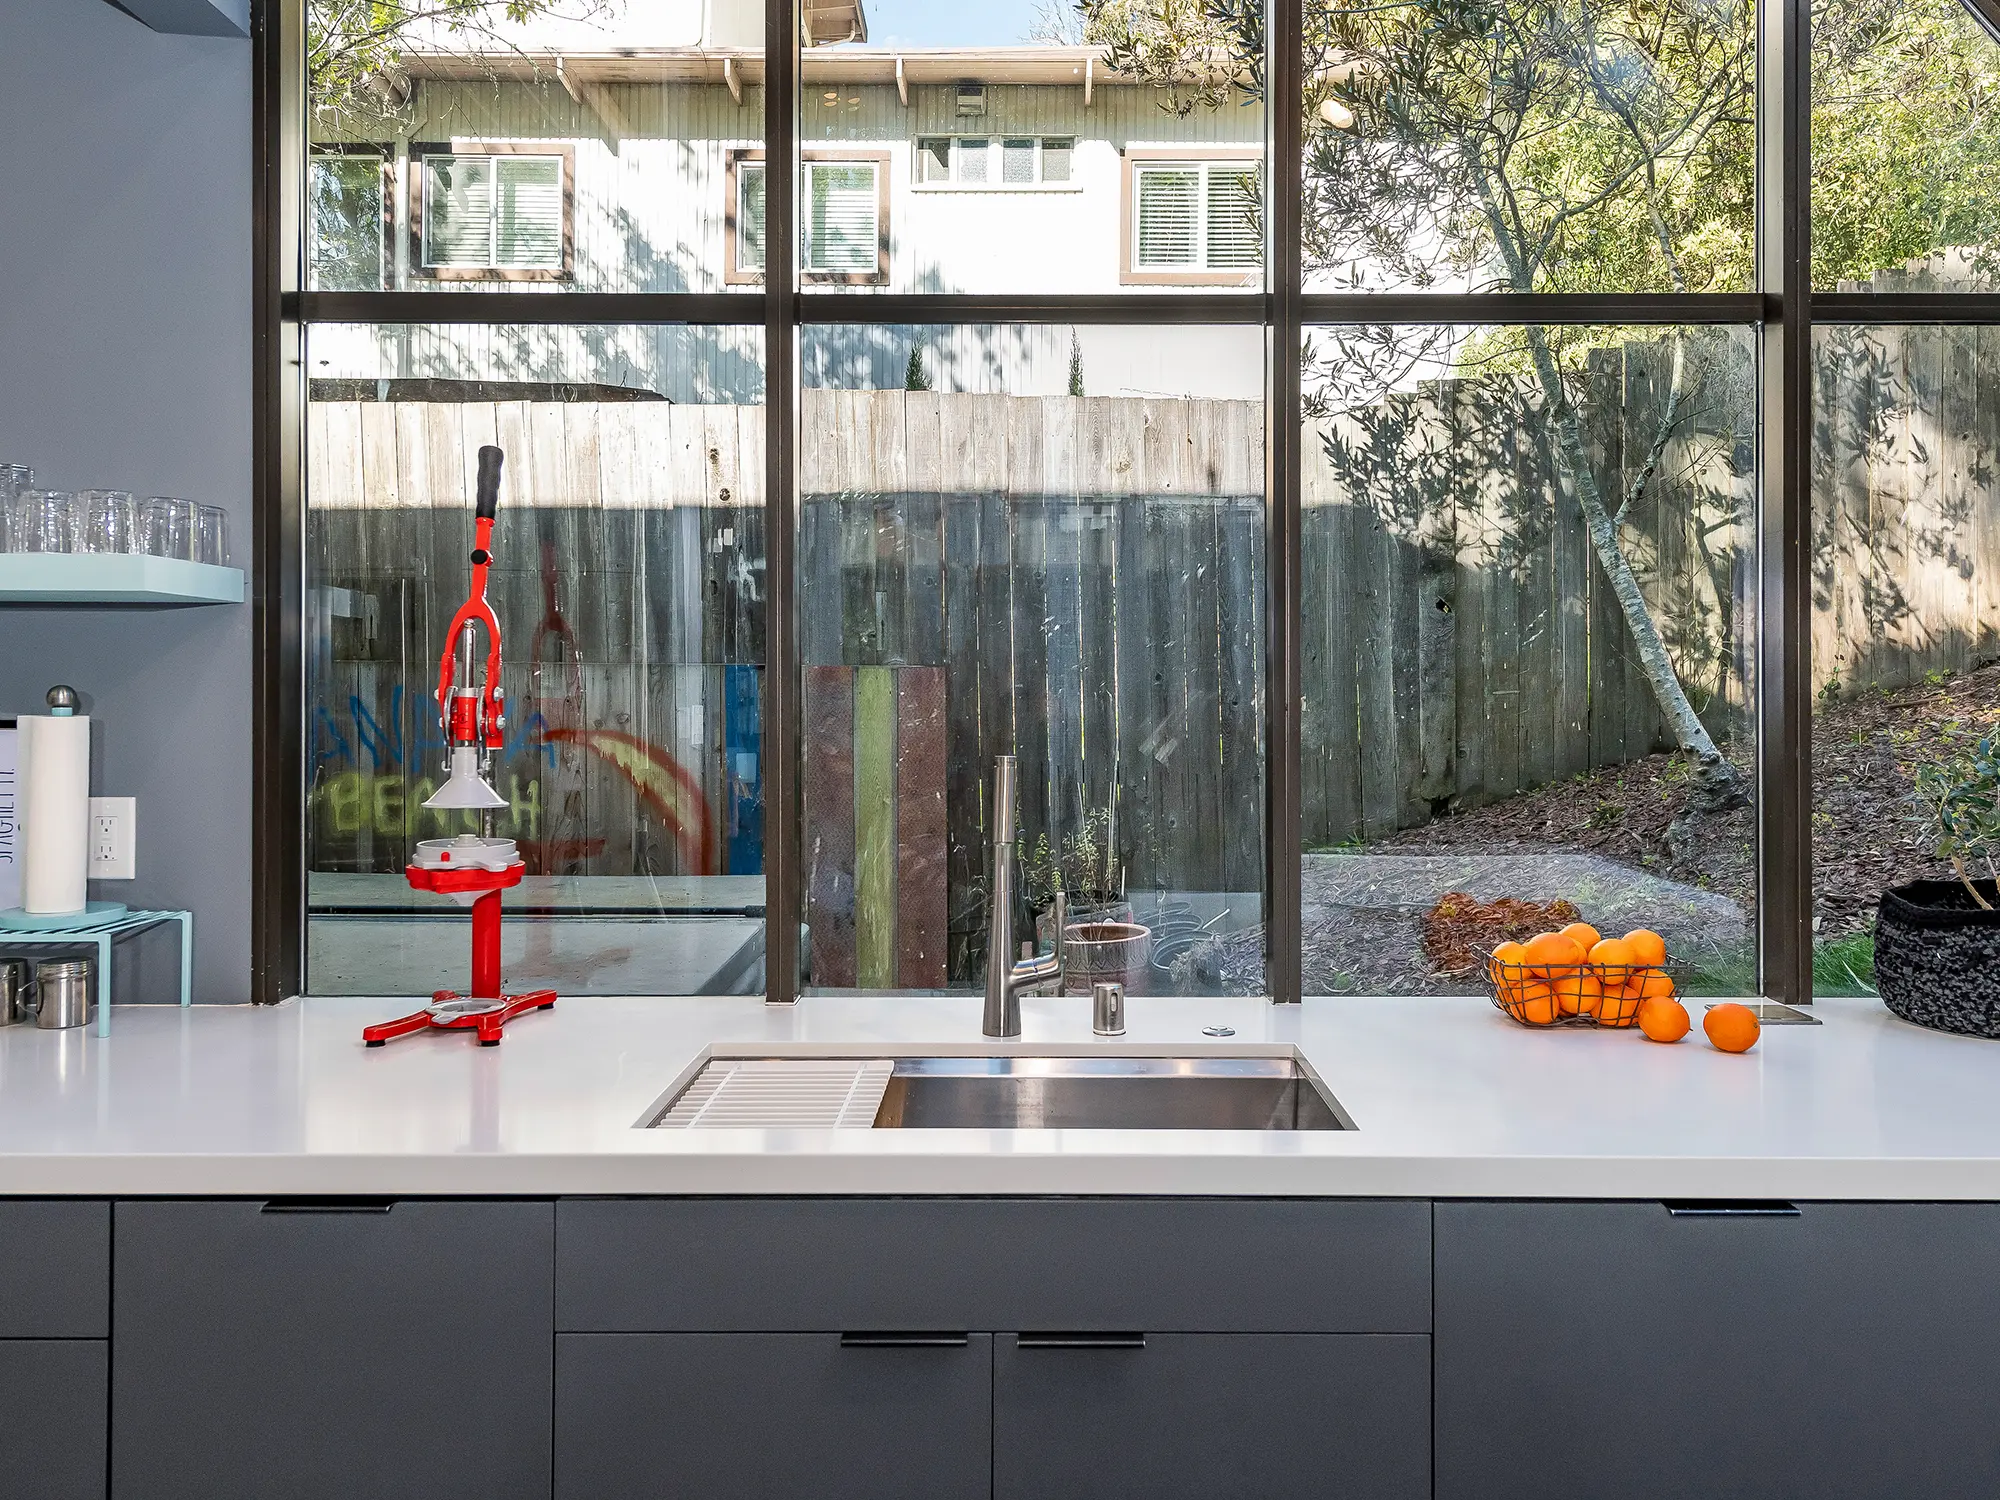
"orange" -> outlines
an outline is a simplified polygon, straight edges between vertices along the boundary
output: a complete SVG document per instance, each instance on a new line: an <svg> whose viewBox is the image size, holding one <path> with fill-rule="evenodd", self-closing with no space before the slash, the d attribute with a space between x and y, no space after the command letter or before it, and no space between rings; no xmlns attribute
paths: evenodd
<svg viewBox="0 0 2000 1500"><path fill-rule="evenodd" d="M1548 1025L1554 1022L1560 1012L1555 992L1549 984L1529 979L1512 987L1510 1013L1517 1019L1533 1025Z"/></svg>
<svg viewBox="0 0 2000 1500"><path fill-rule="evenodd" d="M1499 944L1494 951L1489 968L1489 977L1498 985L1519 977L1526 962L1525 951L1520 943L1510 941Z"/></svg>
<svg viewBox="0 0 2000 1500"><path fill-rule="evenodd" d="M1557 933L1543 933L1530 939L1524 949L1524 956L1533 973L1544 978L1554 978L1575 970L1585 961L1585 951L1573 938Z"/></svg>
<svg viewBox="0 0 2000 1500"><path fill-rule="evenodd" d="M1603 997L1596 1017L1600 1025L1616 1028L1630 1027L1639 1015L1643 1002L1630 986L1607 983L1604 988Z"/></svg>
<svg viewBox="0 0 2000 1500"><path fill-rule="evenodd" d="M1641 999L1663 998L1670 999L1675 995L1675 985L1670 976L1653 969L1648 969L1631 975L1627 988Z"/></svg>
<svg viewBox="0 0 2000 1500"><path fill-rule="evenodd" d="M1665 1043L1679 1042L1690 1031L1691 1023L1685 1007L1672 998L1654 997L1639 1002L1637 1017L1639 1027L1650 1040Z"/></svg>
<svg viewBox="0 0 2000 1500"><path fill-rule="evenodd" d="M1629 945L1619 938L1604 939L1593 945L1588 954L1590 963L1598 969L1607 982L1624 983L1637 961Z"/></svg>
<svg viewBox="0 0 2000 1500"><path fill-rule="evenodd" d="M1600 940L1601 935L1595 928L1586 923L1579 921L1568 925L1560 930L1560 935L1569 937L1587 952Z"/></svg>
<svg viewBox="0 0 2000 1500"><path fill-rule="evenodd" d="M1757 1043L1762 1029L1755 1015L1747 1006L1735 1003L1724 1003L1709 1009L1704 1016L1703 1028L1711 1044L1719 1050L1732 1053L1745 1053Z"/></svg>
<svg viewBox="0 0 2000 1500"><path fill-rule="evenodd" d="M1624 940L1633 952L1635 962L1648 967L1661 967L1666 961L1666 950L1664 941L1659 934L1649 929L1640 928L1626 934Z"/></svg>
<svg viewBox="0 0 2000 1500"><path fill-rule="evenodd" d="M1555 978L1551 983L1559 1009L1566 1015L1597 1014L1605 990L1597 976L1584 967Z"/></svg>

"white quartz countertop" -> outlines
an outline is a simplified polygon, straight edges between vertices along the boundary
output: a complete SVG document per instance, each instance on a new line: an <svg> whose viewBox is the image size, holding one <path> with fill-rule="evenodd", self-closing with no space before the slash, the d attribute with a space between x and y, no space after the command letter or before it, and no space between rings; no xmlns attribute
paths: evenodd
<svg viewBox="0 0 2000 1500"><path fill-rule="evenodd" d="M119 1007L111 1035L0 1029L0 1195L626 1194L1043 1194L2000 1199L2000 1044L1936 1034L1897 1021L1873 1001L1822 1001L1823 1026L1769 1027L1753 1053L1725 1056L1698 1039L1661 1047L1630 1033L1524 1030L1478 999L1333 999L1280 1008L1257 1000L1132 999L1126 1038L1092 1038L1085 999L1028 999L1019 1051L1169 1054L1295 1047L1359 1128L1351 1132L744 1130L660 1131L635 1127L710 1050L739 1053L1005 1051L979 1037L977 998L818 998L784 1010L753 1000L577 997L510 1023L503 1046L480 1049L467 1033L429 1032L365 1050L359 1028L407 1012L408 1002L344 998L296 1001L277 1007ZM1236 1029L1225 1043L1202 1035L1216 1024Z"/></svg>

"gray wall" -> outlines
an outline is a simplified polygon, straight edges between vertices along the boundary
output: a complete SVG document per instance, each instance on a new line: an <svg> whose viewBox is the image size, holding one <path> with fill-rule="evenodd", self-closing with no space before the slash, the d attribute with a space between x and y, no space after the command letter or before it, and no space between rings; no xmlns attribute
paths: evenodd
<svg viewBox="0 0 2000 1500"><path fill-rule="evenodd" d="M251 546L251 52L248 41L162 35L99 0L0 0L0 198L0 460L32 463L45 484L185 495L229 510L233 561L243 566ZM94 896L196 911L196 995L204 1001L247 1001L250 981L251 617L249 606L178 610L0 610L0 714L38 709L48 684L73 682L98 722L94 792L138 797L138 880L94 887ZM147 940L123 999L171 999L174 973L162 940Z"/></svg>

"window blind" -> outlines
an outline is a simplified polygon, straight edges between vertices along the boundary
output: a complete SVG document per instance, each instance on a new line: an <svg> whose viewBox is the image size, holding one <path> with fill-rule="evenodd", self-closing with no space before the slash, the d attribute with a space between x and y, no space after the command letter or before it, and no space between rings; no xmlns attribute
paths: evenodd
<svg viewBox="0 0 2000 1500"><path fill-rule="evenodd" d="M1003 141L1001 181L1006 184L1031 184L1036 181L1035 160L1037 141L1032 138L1021 139L1011 138Z"/></svg>
<svg viewBox="0 0 2000 1500"><path fill-rule="evenodd" d="M425 157L424 264L441 268L561 270L564 263L563 161L560 157L515 155L435 155Z"/></svg>
<svg viewBox="0 0 2000 1500"><path fill-rule="evenodd" d="M1206 266L1218 270L1256 267L1261 259L1261 237L1257 219L1258 173L1231 167L1210 167L1207 174L1206 203Z"/></svg>
<svg viewBox="0 0 2000 1500"><path fill-rule="evenodd" d="M957 181L969 183L984 183L989 180L988 163L989 152L987 139L982 138L961 138L956 143L957 167Z"/></svg>
<svg viewBox="0 0 2000 1500"><path fill-rule="evenodd" d="M1136 264L1142 269L1176 269L1197 266L1201 220L1201 170L1193 166L1140 167L1136 171Z"/></svg>
<svg viewBox="0 0 2000 1500"><path fill-rule="evenodd" d="M810 163L810 217L806 261L807 269L820 272L873 274L878 268L879 228L876 166L872 163Z"/></svg>
<svg viewBox="0 0 2000 1500"><path fill-rule="evenodd" d="M425 159L426 200L424 230L424 264L439 267L484 267L492 265L493 173L491 157L432 156Z"/></svg>
<svg viewBox="0 0 2000 1500"><path fill-rule="evenodd" d="M765 215L766 187L765 168L762 163L740 162L737 167L738 199L736 221L737 242L736 263L740 271L762 271L765 266Z"/></svg>
<svg viewBox="0 0 2000 1500"><path fill-rule="evenodd" d="M1041 180L1048 183L1067 183L1071 177L1071 159L1074 143L1072 138L1046 138L1042 140Z"/></svg>

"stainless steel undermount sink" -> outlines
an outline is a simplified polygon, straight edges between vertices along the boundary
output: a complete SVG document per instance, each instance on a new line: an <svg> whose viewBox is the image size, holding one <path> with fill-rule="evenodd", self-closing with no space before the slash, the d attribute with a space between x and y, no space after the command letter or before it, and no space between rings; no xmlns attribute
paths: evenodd
<svg viewBox="0 0 2000 1500"><path fill-rule="evenodd" d="M874 1121L875 1128L1275 1130L1333 1130L1351 1128L1295 1059L1279 1057L987 1057L898 1058Z"/></svg>
<svg viewBox="0 0 2000 1500"><path fill-rule="evenodd" d="M1092 1052L1069 1055L998 1054L895 1056L861 1053L710 1056L637 1122L641 1128L676 1130L737 1129L1219 1130L1312 1131L1355 1128L1294 1051L1146 1056Z"/></svg>

